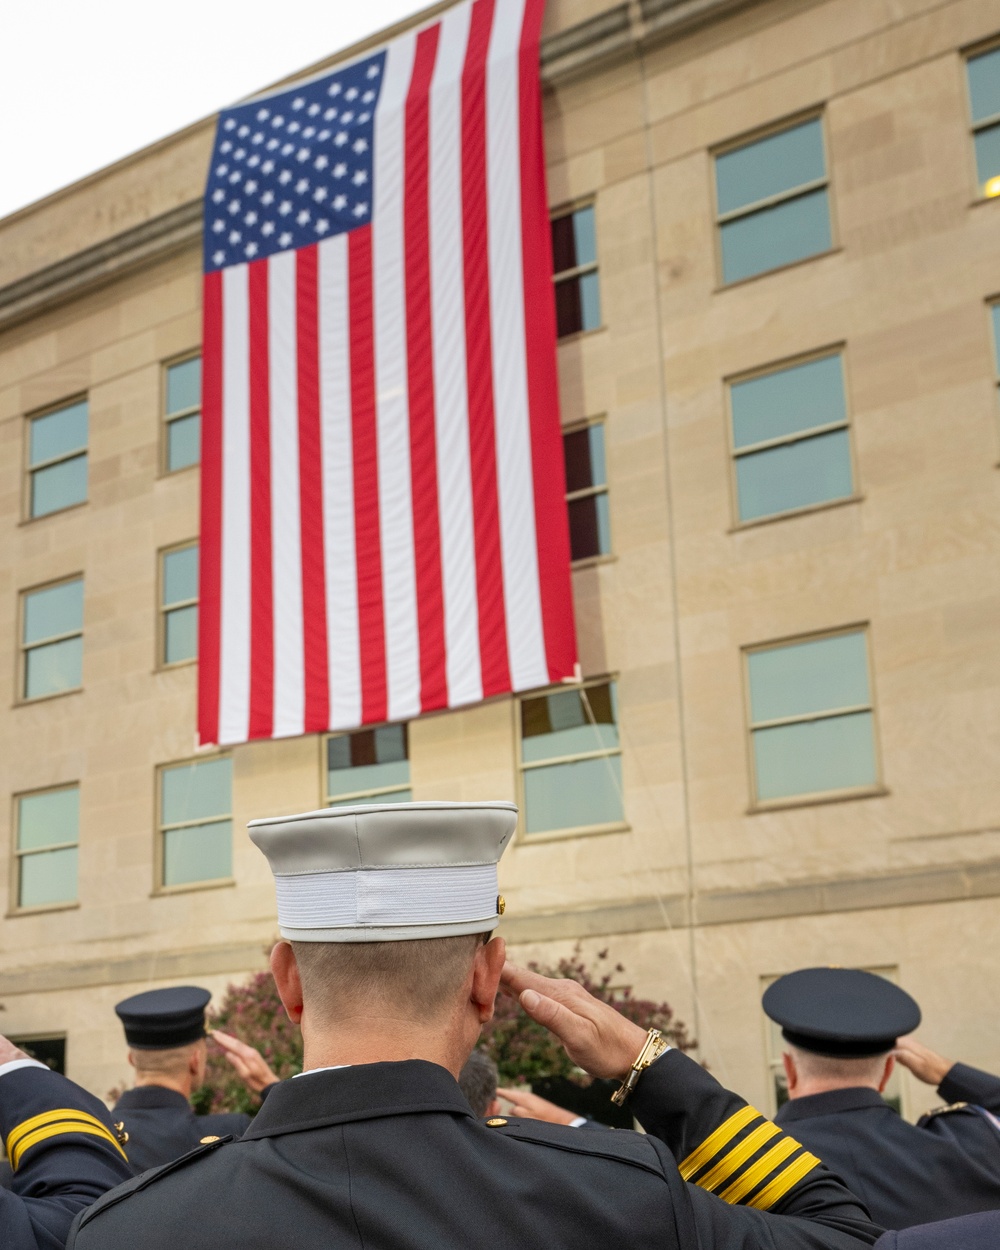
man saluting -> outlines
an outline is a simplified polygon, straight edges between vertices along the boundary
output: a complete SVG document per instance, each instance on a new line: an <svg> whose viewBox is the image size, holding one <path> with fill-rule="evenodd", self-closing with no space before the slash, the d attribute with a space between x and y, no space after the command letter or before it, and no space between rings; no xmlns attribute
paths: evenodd
<svg viewBox="0 0 1000 1250"><path fill-rule="evenodd" d="M517 823L513 804L421 804L343 808L251 823L250 833L274 870L281 935L271 965L287 1012L303 1029L305 1072L273 1089L249 1131L240 1140L221 1140L118 1188L81 1216L70 1243L78 1250L191 1250L356 1247L408 1250L429 1247L655 1247L659 1250L851 1250L874 1243L879 1233L857 1200L810 1153L652 1031L646 1033L576 985L506 966L503 939L489 937L504 907L497 893L497 862ZM556 1125L475 1116L455 1080L492 1011L500 980L527 1011L559 1036L573 1060L594 1075L613 1078L648 1133L581 1133Z"/></svg>

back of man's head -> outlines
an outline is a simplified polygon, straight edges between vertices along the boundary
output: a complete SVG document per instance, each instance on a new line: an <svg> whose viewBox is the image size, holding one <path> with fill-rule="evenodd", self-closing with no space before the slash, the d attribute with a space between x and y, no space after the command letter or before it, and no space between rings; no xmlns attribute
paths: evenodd
<svg viewBox="0 0 1000 1250"><path fill-rule="evenodd" d="M869 1088L882 1092L892 1070L890 1052L872 1056L856 1057L823 1055L786 1043L786 1069L790 1099L843 1088Z"/></svg>
<svg viewBox="0 0 1000 1250"><path fill-rule="evenodd" d="M146 1083L156 1083L156 1078L165 1078L171 1082L183 1082L192 1070L193 1062L207 1047L203 1039L180 1047L156 1049L129 1047L129 1060L140 1080Z"/></svg>
<svg viewBox="0 0 1000 1250"><path fill-rule="evenodd" d="M492 1113L496 1102L498 1082L498 1070L493 1060L481 1050L474 1050L469 1057L459 1075L459 1084L474 1113L481 1118Z"/></svg>

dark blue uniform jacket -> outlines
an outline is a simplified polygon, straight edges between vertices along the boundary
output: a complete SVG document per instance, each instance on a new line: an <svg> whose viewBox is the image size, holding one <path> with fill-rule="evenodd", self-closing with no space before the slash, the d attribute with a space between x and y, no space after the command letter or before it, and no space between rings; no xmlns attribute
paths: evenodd
<svg viewBox="0 0 1000 1250"><path fill-rule="evenodd" d="M887 1232L876 1244L876 1250L996 1250L1000 1243L1000 1211L976 1214L919 1226L904 1230Z"/></svg>
<svg viewBox="0 0 1000 1250"><path fill-rule="evenodd" d="M111 1111L114 1120L122 1123L128 1135L127 1154L137 1173L169 1162L191 1151L207 1136L241 1136L251 1124L251 1116L240 1113L231 1113L197 1116L185 1096L179 1092L158 1086L143 1086L124 1092Z"/></svg>
<svg viewBox="0 0 1000 1250"><path fill-rule="evenodd" d="M0 1076L0 1131L13 1173L8 1188L0 1189L0 1247L4 1250L63 1250L74 1216L105 1192L134 1175L116 1135L110 1115L101 1102L59 1074L36 1067L25 1067Z"/></svg>
<svg viewBox="0 0 1000 1250"><path fill-rule="evenodd" d="M204 1146L192 1155L122 1186L80 1216L69 1244L75 1250L218 1250L331 1250L551 1250L558 1246L582 1250L755 1250L850 1250L873 1245L880 1233L855 1198L810 1154L679 1051L671 1051L645 1071L630 1104L650 1136L627 1132L591 1133L527 1120L477 1119L449 1071L422 1059L308 1073L277 1085L243 1138Z"/></svg>
<svg viewBox="0 0 1000 1250"><path fill-rule="evenodd" d="M824 1161L866 1205L877 1223L894 1230L982 1211L1000 1209L1000 1128L970 1106L950 1107L925 1117L915 1126L905 1122L874 1090L859 1088L823 1093L789 1101L780 1110L775 1120ZM949 1103L975 1104L995 1112L1000 1111L1000 1079L965 1065L955 1064L937 1091Z"/></svg>

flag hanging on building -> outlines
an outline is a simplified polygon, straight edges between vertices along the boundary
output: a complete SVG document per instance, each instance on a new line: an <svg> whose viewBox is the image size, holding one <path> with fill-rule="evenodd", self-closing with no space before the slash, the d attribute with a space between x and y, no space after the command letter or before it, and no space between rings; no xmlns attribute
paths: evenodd
<svg viewBox="0 0 1000 1250"><path fill-rule="evenodd" d="M205 197L199 735L202 743L231 743L371 724L550 684L573 674L576 657L557 387L551 253L542 138L538 43L544 0L465 0L436 20L320 77L226 111L220 116Z"/></svg>

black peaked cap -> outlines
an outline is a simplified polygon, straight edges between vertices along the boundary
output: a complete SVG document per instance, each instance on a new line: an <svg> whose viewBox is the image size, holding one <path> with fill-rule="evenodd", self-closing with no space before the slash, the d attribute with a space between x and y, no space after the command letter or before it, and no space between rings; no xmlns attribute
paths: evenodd
<svg viewBox="0 0 1000 1250"><path fill-rule="evenodd" d="M785 1040L801 1049L833 1057L866 1057L884 1053L894 1048L898 1038L915 1030L921 1022L921 1012L915 1000L900 987L880 976L864 971L843 968L821 967L800 970L779 978L764 992L763 1005L765 1013L781 1026Z"/></svg>
<svg viewBox="0 0 1000 1250"><path fill-rule="evenodd" d="M137 1049L168 1049L185 1045L205 1037L204 1017L206 1007L211 997L210 992L200 987L181 986L147 991L127 998L116 1005L115 1010L122 1022L128 1044Z"/></svg>

